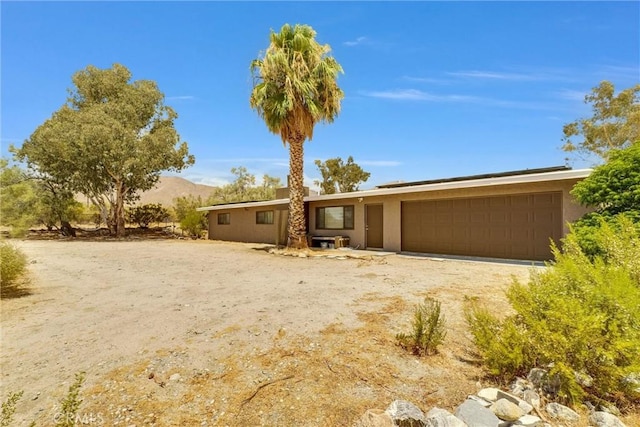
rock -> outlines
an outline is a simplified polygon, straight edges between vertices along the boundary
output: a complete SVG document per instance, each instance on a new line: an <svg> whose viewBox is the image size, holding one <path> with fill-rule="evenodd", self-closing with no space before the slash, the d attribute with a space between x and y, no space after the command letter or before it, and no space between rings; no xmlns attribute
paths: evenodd
<svg viewBox="0 0 640 427"><path fill-rule="evenodd" d="M440 408L434 407L426 415L426 426L429 427L468 427L463 421L459 419L448 411Z"/></svg>
<svg viewBox="0 0 640 427"><path fill-rule="evenodd" d="M509 421L515 421L525 415L525 411L516 404L506 399L502 398L495 402L490 408L490 409L496 416L502 420Z"/></svg>
<svg viewBox="0 0 640 427"><path fill-rule="evenodd" d="M640 373L631 373L623 378L623 382L630 385L634 390L636 393L640 393Z"/></svg>
<svg viewBox="0 0 640 427"><path fill-rule="evenodd" d="M613 404L608 403L604 403L599 405L599 410L603 412L606 412L617 416L621 415L621 413L619 409Z"/></svg>
<svg viewBox="0 0 640 427"><path fill-rule="evenodd" d="M492 405L492 402L481 397L474 395L469 395L468 398L474 400L479 403L483 406L488 408L489 407Z"/></svg>
<svg viewBox="0 0 640 427"><path fill-rule="evenodd" d="M589 420L595 427L626 427L624 423L623 423L614 415L610 413L600 411L598 412L594 412L590 415Z"/></svg>
<svg viewBox="0 0 640 427"><path fill-rule="evenodd" d="M522 397L523 393L527 390L529 390L533 389L533 384L528 381L525 379L517 377L515 381L511 384L511 389L510 387L511 393L512 393L517 396Z"/></svg>
<svg viewBox="0 0 640 427"><path fill-rule="evenodd" d="M181 378L180 374L176 373L174 374L172 374L169 379L171 381L179 381Z"/></svg>
<svg viewBox="0 0 640 427"><path fill-rule="evenodd" d="M468 399L458 407L455 412L455 416L467 424L468 427L498 427L500 424L500 419L490 410L484 407L474 400Z"/></svg>
<svg viewBox="0 0 640 427"><path fill-rule="evenodd" d="M569 408L563 405L553 402L546 405L546 410L549 415L553 418L565 421L575 422L579 420L579 416L576 412Z"/></svg>
<svg viewBox="0 0 640 427"><path fill-rule="evenodd" d="M355 425L354 427L394 427L395 425L390 415L384 411L379 409L369 409L365 413Z"/></svg>
<svg viewBox="0 0 640 427"><path fill-rule="evenodd" d="M527 380L531 382L536 388L541 388L546 380L548 373L546 370L539 368L534 368L530 370L527 376Z"/></svg>
<svg viewBox="0 0 640 427"><path fill-rule="evenodd" d="M425 427L425 418L423 412L417 407L408 401L400 400L394 400L387 409L385 413L389 414L396 426L401 427Z"/></svg>
<svg viewBox="0 0 640 427"><path fill-rule="evenodd" d="M582 386L587 388L592 386L594 381L592 377L586 373L582 372L575 372L574 375L575 378L577 383Z"/></svg>
<svg viewBox="0 0 640 427"><path fill-rule="evenodd" d="M531 415L524 415L517 420L511 425L514 427L518 426L529 427L540 427L545 426L543 422L539 417Z"/></svg>
<svg viewBox="0 0 640 427"><path fill-rule="evenodd" d="M494 402L498 400L498 394L500 390L496 388L484 388L477 393L477 396L491 402Z"/></svg>
<svg viewBox="0 0 640 427"><path fill-rule="evenodd" d="M534 390L525 390L523 396L523 400L529 404L533 407L537 409L541 408L540 407L541 402L540 397Z"/></svg>

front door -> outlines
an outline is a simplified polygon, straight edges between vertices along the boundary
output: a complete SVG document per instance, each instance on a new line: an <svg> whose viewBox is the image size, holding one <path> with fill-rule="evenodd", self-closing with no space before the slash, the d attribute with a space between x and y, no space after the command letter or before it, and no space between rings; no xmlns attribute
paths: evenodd
<svg viewBox="0 0 640 427"><path fill-rule="evenodd" d="M367 248L379 249L383 248L383 204L366 204L365 222L366 244Z"/></svg>

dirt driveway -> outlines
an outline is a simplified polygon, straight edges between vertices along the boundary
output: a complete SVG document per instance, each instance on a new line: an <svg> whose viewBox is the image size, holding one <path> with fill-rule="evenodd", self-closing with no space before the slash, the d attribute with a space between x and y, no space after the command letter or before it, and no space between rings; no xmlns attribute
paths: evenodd
<svg viewBox="0 0 640 427"><path fill-rule="evenodd" d="M294 258L268 253L262 245L196 241L27 241L15 242L29 255L32 295L2 301L2 399L11 391L25 390L16 410L17 426L37 419L39 425L51 425L58 410L57 405L78 372L87 372L79 414L89 425L198 425L251 425L292 426L350 425L368 408L386 408L393 399L409 399L425 410L437 405L452 410L467 394L475 392L482 371L473 361L462 313L465 298L479 298L499 310L506 308L503 291L514 275L526 281L530 266L406 257L397 255L329 258L325 257ZM395 333L408 331L413 309L427 294L441 300L449 334L439 355L418 359L395 345Z"/></svg>

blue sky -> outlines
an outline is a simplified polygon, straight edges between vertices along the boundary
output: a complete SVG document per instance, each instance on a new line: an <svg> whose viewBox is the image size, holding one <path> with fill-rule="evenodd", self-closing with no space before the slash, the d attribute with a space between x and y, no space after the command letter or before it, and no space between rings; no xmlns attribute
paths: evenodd
<svg viewBox="0 0 640 427"><path fill-rule="evenodd" d="M362 189L395 180L411 181L560 165L565 164L566 153L560 150L563 124L591 114L583 96L602 80L612 81L619 90L640 83L640 2L136 2L1 2L1 140L3 157L9 144L19 145L65 101L73 73L90 65L106 68L118 62L132 70L133 78L155 80L179 116L175 126L196 158L196 164L180 175L195 182L219 185L233 179L230 168L243 165L259 178L265 173L287 179L288 151L249 106L250 82L249 63L267 48L269 32L287 23L310 24L317 32L317 39L332 46L332 54L345 69L338 82L345 93L341 114L332 125L317 125L313 141L305 143L305 173L308 183L320 177L313 160L351 156L372 176ZM572 161L572 167L591 166L587 161Z"/></svg>

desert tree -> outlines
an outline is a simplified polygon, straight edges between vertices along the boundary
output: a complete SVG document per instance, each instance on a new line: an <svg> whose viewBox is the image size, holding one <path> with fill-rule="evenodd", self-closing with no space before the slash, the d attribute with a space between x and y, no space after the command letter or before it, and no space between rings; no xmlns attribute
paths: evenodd
<svg viewBox="0 0 640 427"><path fill-rule="evenodd" d="M303 173L303 144L306 139L312 140L314 127L319 122L332 123L340 111L341 101L344 95L337 83L338 74L342 72L342 67L330 54L330 46L321 44L316 41L316 32L308 25L292 25L284 24L279 33L271 30L269 46L263 55L251 63L253 86L250 97L250 105L265 122L269 131L280 136L284 144L289 146L289 207L288 246L295 248L307 248L304 204Z"/></svg>
<svg viewBox="0 0 640 427"><path fill-rule="evenodd" d="M613 150L625 148L635 142L640 140L640 84L616 93L614 85L608 81L602 81L599 85L593 88L591 93L586 95L584 102L592 106L593 116L586 118L582 118L563 126L564 140L563 150L569 152L576 152L587 155L594 154L607 161L609 153ZM583 141L575 141L576 137L581 138Z"/></svg>
<svg viewBox="0 0 640 427"><path fill-rule="evenodd" d="M329 194L351 192L358 190L360 184L367 181L371 174L363 170L359 165L355 163L352 156L349 156L346 163L339 157L328 159L324 162L315 159L315 164L318 168L322 177L322 181L315 181L320 186L322 194Z"/></svg>
<svg viewBox="0 0 640 427"><path fill-rule="evenodd" d="M125 233L125 203L135 201L138 191L153 189L162 171L179 171L194 163L194 157L188 153L187 143L181 141L174 125L177 113L164 103L164 95L153 81L141 79L130 83L131 73L124 65L114 64L112 68L102 69L91 66L74 74L72 80L74 86L65 104L35 130L19 149L14 150L17 158L26 162L29 168L64 185L67 190L83 194L99 207L112 234L122 237Z"/></svg>

